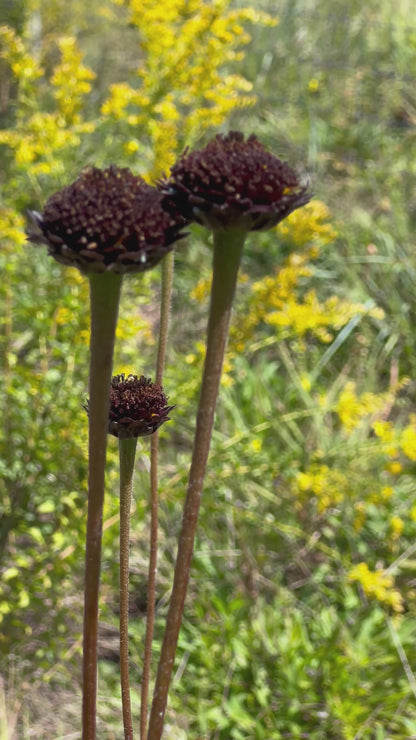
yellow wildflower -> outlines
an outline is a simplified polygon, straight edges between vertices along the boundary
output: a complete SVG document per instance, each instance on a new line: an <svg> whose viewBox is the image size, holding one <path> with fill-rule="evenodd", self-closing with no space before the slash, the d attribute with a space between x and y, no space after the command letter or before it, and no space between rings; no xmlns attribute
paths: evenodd
<svg viewBox="0 0 416 740"><path fill-rule="evenodd" d="M283 338L294 335L301 339L309 332L321 341L327 343L333 339L332 329L339 330L353 318L358 315L374 315L378 308L341 300L336 296L331 296L323 302L319 301L316 292L312 290L307 291L301 299L299 295L301 282L312 274L311 260L316 259L318 253L314 247L302 252L292 252L275 274L266 276L260 281L253 283L252 294L247 307L238 324L233 326L231 334L231 342L234 348L240 350L251 337L257 325L262 322L274 327L278 338ZM311 239L311 233L304 227L303 234L300 229L294 230L292 237L301 241ZM281 224L282 229L295 215L295 211ZM318 205L324 210L323 203Z"/></svg>
<svg viewBox="0 0 416 740"><path fill-rule="evenodd" d="M54 95L59 107L60 111L67 122L74 122L83 104L83 98L91 89L91 82L96 76L94 72L86 67L82 63L82 53L78 50L76 39L72 37L64 37L59 40L58 44L61 54L61 63L55 68L54 73L51 79L51 84L55 87Z"/></svg>
<svg viewBox="0 0 416 740"><path fill-rule="evenodd" d="M210 288L211 284L211 277L207 278L201 278L194 287L191 292L191 298L199 302L204 301L209 295Z"/></svg>
<svg viewBox="0 0 416 740"><path fill-rule="evenodd" d="M315 78L311 78L308 83L308 88L309 92L314 93L318 92L320 87L319 80Z"/></svg>
<svg viewBox="0 0 416 740"><path fill-rule="evenodd" d="M348 478L340 471L336 469L332 469L325 465L312 464L306 472L299 472L296 478L297 492L295 487L295 492L303 494L309 494L316 498L318 509L321 513L339 504L344 498L348 490Z"/></svg>
<svg viewBox="0 0 416 740"><path fill-rule="evenodd" d="M398 516L394 515L391 519L389 524L392 535L392 540L397 540L401 535L403 531L404 527L404 523L402 519Z"/></svg>
<svg viewBox="0 0 416 740"><path fill-rule="evenodd" d="M351 432L359 426L362 422L375 414L379 413L385 408L386 404L391 403L394 398L394 394L390 392L378 394L370 393L356 394L356 383L348 381L340 395L337 406L335 408L340 420L346 431ZM377 423L376 421L373 425L374 432ZM382 427L378 427L380 431Z"/></svg>
<svg viewBox="0 0 416 740"><path fill-rule="evenodd" d="M126 83L118 83L110 85L110 95L101 107L101 112L104 117L112 116L116 119L119 119L123 117L125 113L125 109L131 104L139 104L139 101L143 102L139 93L132 88Z"/></svg>
<svg viewBox="0 0 416 740"><path fill-rule="evenodd" d="M402 464L398 461L394 460L386 464L385 469L386 471L391 473L393 475L398 475L402 472L403 468Z"/></svg>
<svg viewBox="0 0 416 740"><path fill-rule="evenodd" d="M260 452L262 448L262 441L259 437L252 439L250 443L250 446L253 452L256 453Z"/></svg>
<svg viewBox="0 0 416 740"><path fill-rule="evenodd" d="M370 598L374 598L381 603L392 608L394 612L399 612L403 611L403 599L399 591L393 588L394 581L392 576L387 574L382 568L375 571L370 571L366 563L362 562L350 569L348 576L348 580L359 583L365 594Z"/></svg>
<svg viewBox="0 0 416 740"><path fill-rule="evenodd" d="M311 242L314 243L316 250L318 244L323 245L330 243L336 238L337 233L330 221L331 214L327 206L322 202L318 200L313 200L298 212L294 212L283 222L277 228L278 233L287 237L298 247L303 247Z"/></svg>
<svg viewBox="0 0 416 740"><path fill-rule="evenodd" d="M102 105L102 114L140 127L142 139L149 141L153 159L152 176L157 176L168 168L185 142L191 144L209 128L221 126L232 110L252 105L256 99L252 92L252 83L238 74L223 74L230 63L243 59L243 48L251 40L245 26L249 23L274 25L277 21L267 14L248 8L230 9L231 0L218 0L214 3L195 0L161 0L157 4L152 0L131 0L128 4L129 22L140 31L140 46L144 57L137 72L136 84L121 83L111 86L109 98ZM112 0L118 6L123 0Z"/></svg>
<svg viewBox="0 0 416 740"><path fill-rule="evenodd" d="M416 461L416 417L413 417L411 422L402 432L400 436L399 444L401 449L406 456L412 461Z"/></svg>
<svg viewBox="0 0 416 740"><path fill-rule="evenodd" d="M124 151L128 154L134 154L138 151L139 147L139 145L137 141L136 141L131 140L126 142L123 146Z"/></svg>
<svg viewBox="0 0 416 740"><path fill-rule="evenodd" d="M13 29L7 26L0 26L0 56L8 62L14 74L21 82L23 86L30 84L42 75L43 71L35 59L26 50L22 39L16 33Z"/></svg>
<svg viewBox="0 0 416 740"><path fill-rule="evenodd" d="M361 530L365 522L366 516L366 508L364 502L356 502L354 506L354 515L353 526L356 532Z"/></svg>
<svg viewBox="0 0 416 740"><path fill-rule="evenodd" d="M380 494L382 502L383 501L388 501L392 496L394 492L394 489L390 486L384 486L381 490L381 494Z"/></svg>
<svg viewBox="0 0 416 740"><path fill-rule="evenodd" d="M25 227L25 221L21 214L9 208L0 206L0 231L2 238L2 245L10 244L14 251L18 246L22 246L26 242Z"/></svg>

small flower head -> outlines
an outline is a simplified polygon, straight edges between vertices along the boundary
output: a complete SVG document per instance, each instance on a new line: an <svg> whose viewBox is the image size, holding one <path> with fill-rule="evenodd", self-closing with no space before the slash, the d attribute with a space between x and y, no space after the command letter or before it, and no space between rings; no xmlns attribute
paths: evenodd
<svg viewBox="0 0 416 740"><path fill-rule="evenodd" d="M162 207L162 196L158 191L128 169L111 166L107 169L88 168L72 184L51 196L45 206L43 213L29 212L33 227L28 237L31 242L47 244L49 253L58 261L67 265L75 266L85 273L111 271L119 273L144 271L154 266L172 248L175 241L184 235L180 232L185 220L172 210L168 213Z"/></svg>
<svg viewBox="0 0 416 740"><path fill-rule="evenodd" d="M242 133L231 132L226 136L218 135L203 149L184 153L171 170L170 178L160 186L166 197L166 202L173 202L185 219L197 221L211 229L235 228L248 231L269 229L277 224L297 208L306 204L310 199L306 186L302 185L293 169L266 150L253 134L246 141Z"/></svg>
<svg viewBox="0 0 416 740"><path fill-rule="evenodd" d="M161 386L152 382L149 378L121 374L113 377L111 382L110 397L109 425L108 432L120 438L128 438L151 435L165 422L169 420L169 413L175 406L167 406L167 398Z"/></svg>

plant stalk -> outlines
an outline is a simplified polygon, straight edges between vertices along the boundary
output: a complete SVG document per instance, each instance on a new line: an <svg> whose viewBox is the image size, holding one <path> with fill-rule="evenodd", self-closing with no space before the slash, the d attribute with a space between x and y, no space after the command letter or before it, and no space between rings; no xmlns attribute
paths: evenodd
<svg viewBox="0 0 416 740"><path fill-rule="evenodd" d="M150 528L148 590L146 616L146 629L141 692L140 727L140 740L146 740L149 686L155 614L155 601L157 562L158 534L158 468L159 434L157 430L151 438L150 473ZM172 250L164 259L162 263L162 288L159 337L155 382L162 385L166 355L172 290L174 261L174 253Z"/></svg>
<svg viewBox="0 0 416 740"><path fill-rule="evenodd" d="M189 578L197 521L212 432L215 411L222 371L223 362L228 336L232 306L243 245L246 237L246 232L234 230L225 231L219 230L213 233L213 274L207 337L206 355L198 409L193 452L180 536L171 597L166 623L165 633L159 661L148 732L147 740L160 740L162 735L169 688Z"/></svg>
<svg viewBox="0 0 416 740"><path fill-rule="evenodd" d="M89 400L88 410L89 420L89 466L85 572L83 650L83 689L82 734L83 740L95 740L96 734L97 655L98 609L101 554L102 524L109 404L109 397L115 336L122 279L120 275L109 272L89 275L91 318Z"/></svg>
<svg viewBox="0 0 416 740"><path fill-rule="evenodd" d="M131 711L129 673L129 640L128 633L129 611L129 558L130 536L130 521L133 481L134 466L137 444L137 438L119 438L120 477L120 672L124 736L125 740L133 740L133 728Z"/></svg>

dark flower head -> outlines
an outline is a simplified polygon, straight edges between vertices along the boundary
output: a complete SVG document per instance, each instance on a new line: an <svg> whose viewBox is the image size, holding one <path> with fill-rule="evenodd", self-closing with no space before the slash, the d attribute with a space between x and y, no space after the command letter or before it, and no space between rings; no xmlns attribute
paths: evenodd
<svg viewBox="0 0 416 740"><path fill-rule="evenodd" d="M113 377L111 381L109 423L108 432L119 438L128 438L151 435L165 422L169 420L169 413L175 406L167 406L167 398L161 386L152 382L149 378L121 374Z"/></svg>
<svg viewBox="0 0 416 740"><path fill-rule="evenodd" d="M111 271L119 273L144 271L156 265L164 255L173 248L173 242L185 235L180 231L184 224L183 218L173 211L167 212L162 207L162 195L140 177L134 175L129 169L111 166L107 169L88 168L72 184L51 196L47 202L42 214L29 212L33 227L28 237L31 242L46 244L49 252L56 260L67 265L75 266L85 273Z"/></svg>
<svg viewBox="0 0 416 740"><path fill-rule="evenodd" d="M277 224L297 208L306 204L310 199L306 186L302 185L293 169L266 150L253 134L246 141L242 133L232 131L226 136L218 135L204 149L191 152L186 151L172 168L170 178L159 185L165 194L167 203L174 203L185 219L197 221L211 229L235 228L248 231L269 229Z"/></svg>

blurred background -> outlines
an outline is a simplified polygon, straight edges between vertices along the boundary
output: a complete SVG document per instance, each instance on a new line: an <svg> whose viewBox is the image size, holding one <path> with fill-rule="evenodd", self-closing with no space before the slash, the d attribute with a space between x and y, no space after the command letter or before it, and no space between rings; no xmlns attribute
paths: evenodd
<svg viewBox="0 0 416 740"><path fill-rule="evenodd" d="M76 270L55 264L42 248L25 243L25 210L40 210L51 193L70 183L85 166L126 166L152 183L166 172L186 146L202 146L217 133L236 129L253 134L310 182L313 200L271 232L249 235L243 259L207 477L186 612L177 657L165 735L171 740L384 740L416 737L416 587L415 234L416 216L416 23L412 1L302 0L235 2L228 0L72 0L0 0L0 355L1 369L0 416L0 740L80 738L80 679L87 460L86 456L89 319L87 282ZM165 390L176 410L161 432L160 529L155 664L162 638L190 457L203 354L211 269L210 235L197 225L177 248L171 332ZM98 737L105 740L122 738L118 661L118 491L117 440L109 439L102 570ZM124 282L114 371L154 376L160 297L160 268ZM149 445L145 439L138 452L131 548L131 655L134 714L138 716L147 583Z"/></svg>

